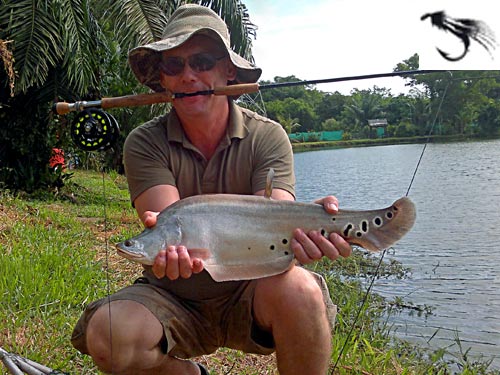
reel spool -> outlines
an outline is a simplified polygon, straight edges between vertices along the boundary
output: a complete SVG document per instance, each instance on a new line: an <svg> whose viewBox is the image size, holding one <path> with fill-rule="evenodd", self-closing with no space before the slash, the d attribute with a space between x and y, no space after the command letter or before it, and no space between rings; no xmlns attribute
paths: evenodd
<svg viewBox="0 0 500 375"><path fill-rule="evenodd" d="M112 147L113 144L118 138L120 130L118 123L113 116L99 109L93 108L88 108L78 114L71 128L71 135L73 140L78 147L85 151L104 151Z"/></svg>

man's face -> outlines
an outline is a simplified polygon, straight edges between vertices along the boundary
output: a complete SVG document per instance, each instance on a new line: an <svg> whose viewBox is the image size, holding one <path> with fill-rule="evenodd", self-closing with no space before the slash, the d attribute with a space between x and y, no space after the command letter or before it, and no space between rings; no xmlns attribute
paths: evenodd
<svg viewBox="0 0 500 375"><path fill-rule="evenodd" d="M168 67L167 62L169 58L178 62L173 66L178 69L172 69L172 71L162 70L160 75L162 86L174 93L190 93L198 91L208 90L227 85L228 80L234 80L237 71L231 62L224 47L222 47L214 40L206 36L198 35L193 37L181 46L163 53L163 57L164 65ZM192 114L197 111L206 110L209 106L217 101L214 96L194 96L175 99L173 104L177 111L188 111ZM216 59L215 64L212 69L202 71L198 71L196 64L192 67L189 62L189 58L198 54L208 54ZM181 69L183 63L183 69Z"/></svg>

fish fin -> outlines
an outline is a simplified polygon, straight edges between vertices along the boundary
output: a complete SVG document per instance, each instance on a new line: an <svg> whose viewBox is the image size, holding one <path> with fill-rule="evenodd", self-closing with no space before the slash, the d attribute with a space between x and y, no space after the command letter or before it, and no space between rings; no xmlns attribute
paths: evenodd
<svg viewBox="0 0 500 375"><path fill-rule="evenodd" d="M273 183L275 172L273 168L270 168L267 175L266 180L266 185L265 190L264 197L270 199L272 195L273 187Z"/></svg>
<svg viewBox="0 0 500 375"><path fill-rule="evenodd" d="M408 197L403 197L394 202L390 207L378 211L376 215L372 218L371 223L367 223L369 229L363 230L354 226L347 237L343 234L347 241L353 244L358 245L370 251L379 251L388 248L401 239L413 226L416 218L416 210L412 201Z"/></svg>
<svg viewBox="0 0 500 375"><path fill-rule="evenodd" d="M189 248L188 251L189 255L194 258L198 258L202 260L206 260L210 258L211 257L211 253L209 249L203 248Z"/></svg>
<svg viewBox="0 0 500 375"><path fill-rule="evenodd" d="M294 263L293 255L285 257L281 257L269 262L257 264L236 264L232 265L210 264L204 264L204 267L211 276L216 282L246 280L250 280L273 276L287 271Z"/></svg>

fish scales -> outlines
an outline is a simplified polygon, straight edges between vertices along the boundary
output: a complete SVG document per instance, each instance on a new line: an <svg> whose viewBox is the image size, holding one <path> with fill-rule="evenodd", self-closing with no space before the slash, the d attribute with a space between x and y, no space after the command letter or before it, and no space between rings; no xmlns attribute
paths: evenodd
<svg viewBox="0 0 500 375"><path fill-rule="evenodd" d="M297 228L320 231L326 236L332 232L338 233L350 243L372 251L377 251L390 247L409 231L414 223L416 214L414 205L408 197L400 198L390 206L379 210L340 210L334 215L327 213L322 206L318 204L266 199L262 197L249 195L214 194L193 196L179 201L168 207L159 214L155 227L146 229L137 236L116 245L119 254L133 261L148 265L152 265L158 252L169 245L185 245L191 255L202 259L204 267L215 281L221 281L253 279L275 275L286 271L294 262L294 256L290 246L293 230Z"/></svg>

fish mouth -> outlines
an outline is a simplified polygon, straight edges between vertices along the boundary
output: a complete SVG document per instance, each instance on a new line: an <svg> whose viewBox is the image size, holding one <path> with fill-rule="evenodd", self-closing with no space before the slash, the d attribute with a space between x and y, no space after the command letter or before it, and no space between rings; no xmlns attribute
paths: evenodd
<svg viewBox="0 0 500 375"><path fill-rule="evenodd" d="M128 251L122 248L118 245L116 247L118 253L128 258L140 259L145 257L143 255L133 252Z"/></svg>

